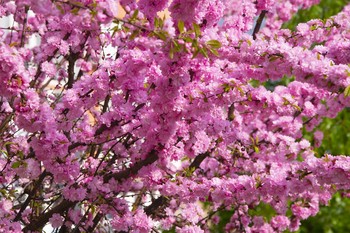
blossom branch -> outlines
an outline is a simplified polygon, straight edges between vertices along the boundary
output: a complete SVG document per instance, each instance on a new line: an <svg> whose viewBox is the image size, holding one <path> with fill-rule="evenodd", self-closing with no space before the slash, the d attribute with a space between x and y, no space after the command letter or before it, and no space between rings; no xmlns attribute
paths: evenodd
<svg viewBox="0 0 350 233"><path fill-rule="evenodd" d="M149 206L145 207L144 211L148 216L153 215L157 215L155 214L159 212L159 208L164 207L168 204L168 199L164 196L162 195L153 201ZM190 170L194 169L195 170L199 168L204 159L208 157L210 154L211 153L207 152L197 156L194 160L189 166Z"/></svg>
<svg viewBox="0 0 350 233"><path fill-rule="evenodd" d="M253 33L252 35L254 40L256 39L256 35L259 31L261 27L263 20L267 12L266 10L262 10L262 11L259 16L256 23L254 28Z"/></svg>
<svg viewBox="0 0 350 233"><path fill-rule="evenodd" d="M23 230L23 232L36 231L39 229L43 228L52 216L53 214L57 213L61 213L76 205L77 203L78 202L74 202L64 199L59 203L59 204L47 212L42 214L36 219L29 223Z"/></svg>
<svg viewBox="0 0 350 233"><path fill-rule="evenodd" d="M28 195L27 199L25 201L21 206L20 210L19 211L14 219L14 221L16 221L20 220L21 216L23 212L27 207L32 199L33 199L35 194L39 188L42 184L43 181L47 174L47 172L45 171L41 173L38 180L34 182L34 186Z"/></svg>
<svg viewBox="0 0 350 233"><path fill-rule="evenodd" d="M132 175L137 174L140 169L144 167L152 164L159 159L157 151L153 149L144 160L137 162L132 166L131 167L117 173L110 173L105 175L103 179L106 184L110 179L114 178L115 180L120 182L121 181L128 178Z"/></svg>

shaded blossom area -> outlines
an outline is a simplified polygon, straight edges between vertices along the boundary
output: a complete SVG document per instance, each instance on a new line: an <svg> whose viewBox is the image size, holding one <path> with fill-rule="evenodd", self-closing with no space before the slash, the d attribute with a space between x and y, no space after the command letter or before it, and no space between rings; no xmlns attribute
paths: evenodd
<svg viewBox="0 0 350 233"><path fill-rule="evenodd" d="M70 232L167 232L192 233L210 232L215 225L220 225L225 232L281 232L298 230L301 221L318 214L320 206L328 204L334 194L348 196L350 187L350 158L343 155L331 154L321 142L325 136L318 128L323 119L333 118L349 106L350 84L349 51L350 40L350 4L328 19L313 19L296 25L295 30L280 29L301 8L309 8L319 1L275 0L241 1L225 0L173 1L113 0L90 1L44 0L6 1L0 3L0 16L11 21L10 26L0 28L0 232L42 232L49 229L59 233ZM119 3L126 13L123 17L118 16ZM165 18L157 15L166 8L169 12ZM38 38L37 43L32 43L32 38ZM281 80L287 80L282 86Z"/></svg>

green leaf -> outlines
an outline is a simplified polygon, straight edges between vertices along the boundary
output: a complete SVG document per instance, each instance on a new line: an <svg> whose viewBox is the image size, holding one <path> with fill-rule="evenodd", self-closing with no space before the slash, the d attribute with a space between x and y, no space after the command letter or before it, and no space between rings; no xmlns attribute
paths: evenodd
<svg viewBox="0 0 350 233"><path fill-rule="evenodd" d="M178 28L180 33L183 33L184 31L184 27L185 29L184 24L184 22L180 20L178 22Z"/></svg>
<svg viewBox="0 0 350 233"><path fill-rule="evenodd" d="M254 146L254 149L255 153L259 153L259 148L256 146Z"/></svg>
<svg viewBox="0 0 350 233"><path fill-rule="evenodd" d="M170 229L168 230L162 230L163 233L176 233L176 229L175 226Z"/></svg>
<svg viewBox="0 0 350 233"><path fill-rule="evenodd" d="M2 198L4 196L7 196L7 190L5 189L0 189L0 193L2 194Z"/></svg>
<svg viewBox="0 0 350 233"><path fill-rule="evenodd" d="M16 168L20 167L21 163L20 161L16 161L18 162L14 162L11 167L12 168Z"/></svg>
<svg viewBox="0 0 350 233"><path fill-rule="evenodd" d="M185 37L183 38L182 38L184 42L191 43L193 42L193 39L190 37Z"/></svg>
<svg viewBox="0 0 350 233"><path fill-rule="evenodd" d="M172 42L174 46L174 50L177 52L179 52L181 50L181 46L178 42L177 40L172 40Z"/></svg>
<svg viewBox="0 0 350 233"><path fill-rule="evenodd" d="M90 13L92 17L93 18L97 16L98 12L97 10L91 10Z"/></svg>
<svg viewBox="0 0 350 233"><path fill-rule="evenodd" d="M261 202L253 209L249 209L248 212L250 216L264 216L264 218L268 221L269 221L276 215L276 211L270 204L262 202Z"/></svg>
<svg viewBox="0 0 350 233"><path fill-rule="evenodd" d="M249 46L253 45L251 44L253 43L249 40L246 41Z"/></svg>
<svg viewBox="0 0 350 233"><path fill-rule="evenodd" d="M218 57L219 57L219 54L217 50L216 49L208 48L211 53Z"/></svg>
<svg viewBox="0 0 350 233"><path fill-rule="evenodd" d="M88 5L89 7L94 9L97 8L98 5L95 1L93 2ZM81 2L82 6L85 6L82 4Z"/></svg>
<svg viewBox="0 0 350 233"><path fill-rule="evenodd" d="M61 14L64 14L65 13L64 8L59 4L57 3L55 4L57 9L59 10Z"/></svg>
<svg viewBox="0 0 350 233"><path fill-rule="evenodd" d="M162 28L163 28L165 19L164 17L163 19L159 18L159 27Z"/></svg>
<svg viewBox="0 0 350 233"><path fill-rule="evenodd" d="M23 160L25 156L23 152L24 151L18 151L17 153L19 158Z"/></svg>
<svg viewBox="0 0 350 233"><path fill-rule="evenodd" d="M224 83L226 84L223 84L224 92L227 93L231 90L231 88L229 84L228 83Z"/></svg>
<svg viewBox="0 0 350 233"><path fill-rule="evenodd" d="M301 108L297 105L296 104L292 104L293 107L299 112L301 112Z"/></svg>
<svg viewBox="0 0 350 233"><path fill-rule="evenodd" d="M154 20L154 27L160 29L162 29L164 25L164 20L160 18L156 17Z"/></svg>
<svg viewBox="0 0 350 233"><path fill-rule="evenodd" d="M200 47L199 51L204 57L209 58L207 51L208 50L204 47Z"/></svg>
<svg viewBox="0 0 350 233"><path fill-rule="evenodd" d="M310 28L311 31L317 30L319 28L318 25L311 25Z"/></svg>
<svg viewBox="0 0 350 233"><path fill-rule="evenodd" d="M8 154L6 150L0 150L0 155L1 153L7 157L8 157Z"/></svg>
<svg viewBox="0 0 350 233"><path fill-rule="evenodd" d="M193 58L197 57L198 53L199 55L200 49L197 47L197 49L196 47L192 57Z"/></svg>
<svg viewBox="0 0 350 233"><path fill-rule="evenodd" d="M79 13L80 8L73 8L70 12L74 15L78 15L78 11Z"/></svg>
<svg viewBox="0 0 350 233"><path fill-rule="evenodd" d="M269 61L272 62L278 59L281 59L285 57L281 54L272 54L270 55L269 56Z"/></svg>
<svg viewBox="0 0 350 233"><path fill-rule="evenodd" d="M134 30L130 36L129 39L131 40L135 39L139 34L141 32L137 29L138 30Z"/></svg>
<svg viewBox="0 0 350 233"><path fill-rule="evenodd" d="M195 167L187 167L189 168L184 168L183 173L186 177L191 177L196 169Z"/></svg>
<svg viewBox="0 0 350 233"><path fill-rule="evenodd" d="M9 145L11 145L16 144L16 143L9 141L7 142L6 142L2 145L5 147Z"/></svg>
<svg viewBox="0 0 350 233"><path fill-rule="evenodd" d="M159 27L159 19L156 17L154 20L154 27L157 28Z"/></svg>
<svg viewBox="0 0 350 233"><path fill-rule="evenodd" d="M242 96L246 95L245 94L245 93L241 87L239 86L235 87L237 88L241 95Z"/></svg>
<svg viewBox="0 0 350 233"><path fill-rule="evenodd" d="M85 7L83 6L85 5L81 2L77 1L72 1L71 3L81 8Z"/></svg>
<svg viewBox="0 0 350 233"><path fill-rule="evenodd" d="M350 71L349 70L345 70L348 77L350 77Z"/></svg>
<svg viewBox="0 0 350 233"><path fill-rule="evenodd" d="M192 47L198 49L199 49L198 42L195 38L192 42Z"/></svg>
<svg viewBox="0 0 350 233"><path fill-rule="evenodd" d="M256 88L260 86L261 85L260 81L255 79L251 79L249 82L249 84Z"/></svg>
<svg viewBox="0 0 350 233"><path fill-rule="evenodd" d="M347 97L350 95L350 86L347 86L344 91L344 96Z"/></svg>
<svg viewBox="0 0 350 233"><path fill-rule="evenodd" d="M167 36L165 32L164 31L156 32L155 30L154 34L160 39L164 41L168 40L167 39Z"/></svg>
<svg viewBox="0 0 350 233"><path fill-rule="evenodd" d="M112 32L112 37L114 37L116 33L120 30L121 30L120 26L118 24L116 27L115 25L112 29L113 33Z"/></svg>
<svg viewBox="0 0 350 233"><path fill-rule="evenodd" d="M130 30L130 28L126 26L125 27L123 24L122 29L124 32L129 32Z"/></svg>
<svg viewBox="0 0 350 233"><path fill-rule="evenodd" d="M200 26L198 24L194 23L193 22L193 27L196 37L199 37L201 35Z"/></svg>
<svg viewBox="0 0 350 233"><path fill-rule="evenodd" d="M221 47L221 43L217 40L210 40L206 42L207 45L213 48L218 49Z"/></svg>
<svg viewBox="0 0 350 233"><path fill-rule="evenodd" d="M132 21L136 19L138 15L139 11L137 8L133 13L132 18L131 16L130 21Z"/></svg>
<svg viewBox="0 0 350 233"><path fill-rule="evenodd" d="M169 55L170 59L173 59L174 57L174 48L171 48L169 51Z"/></svg>

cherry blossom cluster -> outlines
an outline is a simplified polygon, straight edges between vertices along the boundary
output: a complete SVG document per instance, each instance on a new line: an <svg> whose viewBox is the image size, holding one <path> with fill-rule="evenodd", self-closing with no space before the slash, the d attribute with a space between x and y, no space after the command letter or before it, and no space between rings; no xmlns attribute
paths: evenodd
<svg viewBox="0 0 350 233"><path fill-rule="evenodd" d="M0 18L12 20L11 26L0 28L0 232L41 232L45 229L55 228L59 232L158 232L172 229L180 233L193 233L210 232L211 226L220 222L220 211L233 211L232 215L225 227L226 232L278 232L298 230L301 220L316 215L321 205L326 205L334 193L340 192L346 196L350 188L350 159L342 155L316 154L314 150L322 144L322 133L314 128L325 118L332 118L349 105L350 85L350 6L346 6L339 14L327 20L314 20L298 25L295 31L280 28L297 10L319 3L314 0L240 0L148 0L76 0L19 0L13 1L5 0L0 3ZM273 212L272 219L256 214L255 209L267 205ZM268 87L264 83L278 80L284 77L291 79L289 85ZM314 134L315 141L308 141L303 136L303 129ZM126 13L122 18L118 13L118 3ZM169 12L164 18L159 13L165 10ZM38 38L35 46L31 42L33 38Z"/></svg>

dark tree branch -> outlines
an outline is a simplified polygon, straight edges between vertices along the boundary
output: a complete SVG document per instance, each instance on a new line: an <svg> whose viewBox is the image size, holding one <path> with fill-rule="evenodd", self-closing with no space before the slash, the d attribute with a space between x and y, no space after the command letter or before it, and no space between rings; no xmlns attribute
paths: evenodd
<svg viewBox="0 0 350 233"><path fill-rule="evenodd" d="M73 86L74 82L74 78L75 74L74 71L75 63L79 57L78 54L80 53L72 53L68 56L67 61L68 59L68 76L67 89L71 89Z"/></svg>
<svg viewBox="0 0 350 233"><path fill-rule="evenodd" d="M160 207L164 207L167 206L168 202L168 199L164 196L160 196L152 202L150 206L145 207L144 211L148 216L152 215L156 215L157 212L159 212Z"/></svg>
<svg viewBox="0 0 350 233"><path fill-rule="evenodd" d="M267 12L266 10L263 10L260 14L257 20L256 24L254 28L253 33L252 35L254 40L256 39L256 35L259 31L261 27L261 25L265 16Z"/></svg>
<svg viewBox="0 0 350 233"><path fill-rule="evenodd" d="M5 130L6 132L6 127L7 127L9 122L11 121L13 116L14 116L14 113L9 113L11 114L7 115L5 119L1 122L0 127L0 134L2 134Z"/></svg>
<svg viewBox="0 0 350 233"><path fill-rule="evenodd" d="M110 179L114 178L115 180L120 182L121 181L130 177L131 175L136 174L137 174L139 170L144 167L152 164L159 159L157 150L152 150L144 160L137 162L132 166L124 170L117 173L109 173L104 176L104 182L107 183Z"/></svg>
<svg viewBox="0 0 350 233"><path fill-rule="evenodd" d="M67 61L68 59L68 76L67 89L68 89L72 88L75 81L74 78L75 75L74 70L75 66L75 62L79 59L80 51L79 51L75 53L71 51L71 52L68 56ZM90 32L88 31L85 35L85 40L84 42L80 44L80 50L83 50L85 45L87 41L90 36Z"/></svg>
<svg viewBox="0 0 350 233"><path fill-rule="evenodd" d="M47 174L47 172L45 171L43 172L42 172L37 181L34 182L34 186L30 192L29 191L28 196L24 203L22 204L20 209L15 218L14 217L14 221L19 221L21 218L23 212L29 204L32 199L33 199L35 194L41 185L43 181Z"/></svg>
<svg viewBox="0 0 350 233"><path fill-rule="evenodd" d="M68 227L66 225L62 225L60 228L59 232L57 233L68 233L69 231Z"/></svg>
<svg viewBox="0 0 350 233"><path fill-rule="evenodd" d="M99 212L94 218L93 221L93 225L89 227L87 232L96 232L93 230L95 230L101 220L103 216L103 214Z"/></svg>
<svg viewBox="0 0 350 233"><path fill-rule="evenodd" d="M32 220L23 230L23 232L36 231L37 231L45 226L46 224L52 216L53 214L57 213L61 213L67 210L77 204L77 202L74 202L67 200L64 199L62 202L47 212L42 214L36 219Z"/></svg>
<svg viewBox="0 0 350 233"><path fill-rule="evenodd" d="M168 203L168 199L164 196L160 196L152 202L149 206L145 207L144 211L148 216L152 215L156 215L162 210L160 209L166 207ZM210 154L209 152L205 152L207 153L199 154L189 166L190 170L194 169L195 170L199 168L201 163L203 162L205 158L207 158Z"/></svg>
<svg viewBox="0 0 350 233"><path fill-rule="evenodd" d="M30 82L30 86L32 89L35 85L37 81L42 73L42 68L41 66L43 62L40 62L37 69L36 73L33 80ZM55 56L58 51L59 51L59 48L56 48L53 53L54 54L50 56L45 60L49 62L50 62ZM71 33L67 33L67 35L66 33L62 40L68 40L69 36L71 35Z"/></svg>
<svg viewBox="0 0 350 233"><path fill-rule="evenodd" d="M77 204L79 202L75 202L69 201L64 199L62 202L47 212L42 214L23 229L23 232L34 231L38 231L36 230L40 229L46 225L46 224L52 216L53 214L57 213L61 213L68 210L70 208ZM151 150L151 152L149 153L147 158L134 164L133 166L122 171L121 172L109 174L105 175L104 180L105 183L109 181L109 180L113 178L118 181L122 181L122 180L127 178L134 174L137 174L138 171L145 166L150 165L155 162L158 158L158 152L155 150ZM95 217L97 221L96 226L100 220L99 219Z"/></svg>
<svg viewBox="0 0 350 233"><path fill-rule="evenodd" d="M111 97L109 93L105 98L104 105L103 103L102 113L103 113L107 112L109 102Z"/></svg>
<svg viewBox="0 0 350 233"><path fill-rule="evenodd" d="M207 157L211 154L208 152L200 154L199 154L190 165L189 167L191 171L191 169L198 169L200 165L206 157Z"/></svg>
<svg viewBox="0 0 350 233"><path fill-rule="evenodd" d="M86 146L86 143L83 143L78 142L71 144L68 148L68 150L69 152L74 149L80 146Z"/></svg>
<svg viewBox="0 0 350 233"><path fill-rule="evenodd" d="M25 12L26 16L23 23L23 28L21 36L21 40L20 47L23 47L24 46L25 38L25 33L27 22L28 16L29 6L26 5L25 8Z"/></svg>
<svg viewBox="0 0 350 233"><path fill-rule="evenodd" d="M122 121L118 120L113 120L115 121L112 121L109 127L105 124L103 124L96 130L94 135L95 137L100 135L105 131L119 125L119 123Z"/></svg>

